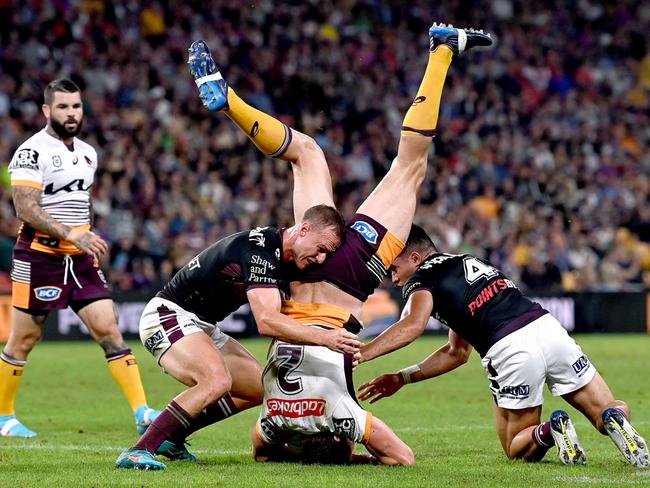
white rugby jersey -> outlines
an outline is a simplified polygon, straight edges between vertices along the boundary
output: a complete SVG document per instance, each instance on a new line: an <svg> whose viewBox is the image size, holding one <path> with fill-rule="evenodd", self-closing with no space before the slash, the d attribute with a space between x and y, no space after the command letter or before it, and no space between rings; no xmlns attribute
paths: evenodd
<svg viewBox="0 0 650 488"><path fill-rule="evenodd" d="M356 400L352 381L351 358L346 358L341 354L320 346L304 346L275 341L269 351L267 364L263 374L264 398L257 427L257 433L266 443L273 444L287 443L292 445L300 436L322 432L330 432L345 436L356 442L367 442L371 431L370 426L372 414L361 407Z"/></svg>
<svg viewBox="0 0 650 488"><path fill-rule="evenodd" d="M12 186L27 186L41 190L40 206L60 223L73 227L82 227L90 229L90 191L97 166L97 153L92 146L75 137L70 148L59 139L50 135L43 129L25 141L16 151L9 166ZM61 242L24 224L20 230L19 243L33 249L50 253L74 254L82 252L67 241Z"/></svg>

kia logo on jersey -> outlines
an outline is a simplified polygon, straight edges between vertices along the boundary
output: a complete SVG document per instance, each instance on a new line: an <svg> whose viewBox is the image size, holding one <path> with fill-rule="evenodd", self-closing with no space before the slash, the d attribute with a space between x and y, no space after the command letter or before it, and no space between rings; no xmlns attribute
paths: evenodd
<svg viewBox="0 0 650 488"><path fill-rule="evenodd" d="M61 288L56 287L52 286L44 286L46 287L41 287L34 289L34 291L36 298L42 301L53 301L59 298L62 292Z"/></svg>
<svg viewBox="0 0 650 488"><path fill-rule="evenodd" d="M376 244L378 237L378 233L371 225L366 222L362 221L357 221L350 227L355 230L367 241L372 244Z"/></svg>

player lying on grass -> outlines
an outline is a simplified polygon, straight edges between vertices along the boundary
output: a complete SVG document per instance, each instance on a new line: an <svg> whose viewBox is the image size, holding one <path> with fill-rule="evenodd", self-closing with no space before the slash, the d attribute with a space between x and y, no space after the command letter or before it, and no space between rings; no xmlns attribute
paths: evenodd
<svg viewBox="0 0 650 488"><path fill-rule="evenodd" d="M367 361L400 348L410 343L422 333L431 315L449 327L449 342L418 364L374 379L359 388L361 399L375 401L392 395L406 384L427 379L449 372L467 361L473 347L480 354L494 400L493 410L498 435L507 457L539 462L554 443L564 464L586 463L586 456L568 414L562 410L553 411L549 421L540 422L543 400L543 388L545 382L553 395L560 396L585 415L601 434L607 434L630 463L638 467L649 466L648 445L630 424L630 409L626 403L615 399L608 386L581 349L552 315L520 292L513 282L486 261L467 254L459 255L440 253L423 229L414 224L405 248L391 268L393 283L403 286L403 296L407 301L402 319L362 348L362 361Z"/></svg>
<svg viewBox="0 0 650 488"><path fill-rule="evenodd" d="M386 465L412 465L415 461L412 450L382 421L362 408L355 398L352 380L352 357L337 353L326 348L314 346L301 346L275 340L269 352L263 376L264 396L260 417L253 432L253 456L256 461L300 461L308 463L343 464L353 461L352 448L355 442L363 444L372 455L372 460ZM321 449L323 458L317 459ZM329 450L333 451L332 455L325 454ZM354 460L359 461L358 455Z"/></svg>

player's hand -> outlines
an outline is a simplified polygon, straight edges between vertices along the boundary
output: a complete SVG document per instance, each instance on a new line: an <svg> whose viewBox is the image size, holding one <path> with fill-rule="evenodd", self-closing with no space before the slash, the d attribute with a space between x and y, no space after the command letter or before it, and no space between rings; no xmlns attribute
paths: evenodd
<svg viewBox="0 0 650 488"><path fill-rule="evenodd" d="M384 374L362 385L358 388L359 394L359 399L364 400L368 400L372 403L374 403L380 399L391 396L400 389L405 384L401 373L394 373L392 374Z"/></svg>
<svg viewBox="0 0 650 488"><path fill-rule="evenodd" d="M355 371L357 366L360 364L361 360L361 352L359 351L353 355L352 366L352 370Z"/></svg>
<svg viewBox="0 0 650 488"><path fill-rule="evenodd" d="M339 352L345 354L358 355L360 347L363 343L359 341L356 335L342 328L337 328L326 332L325 337L324 346L336 352Z"/></svg>
<svg viewBox="0 0 650 488"><path fill-rule="evenodd" d="M88 230L77 228L72 228L65 239L73 244L82 251L92 256L95 260L99 261L99 257L108 252L108 244L99 236Z"/></svg>

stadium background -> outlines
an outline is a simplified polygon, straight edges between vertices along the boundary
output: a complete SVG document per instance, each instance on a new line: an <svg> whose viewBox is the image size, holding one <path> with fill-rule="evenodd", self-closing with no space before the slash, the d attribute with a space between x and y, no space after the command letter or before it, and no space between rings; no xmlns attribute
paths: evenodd
<svg viewBox="0 0 650 488"><path fill-rule="evenodd" d="M8 292L11 248L19 224L14 215L6 166L16 146L45 125L40 109L43 87L56 76L70 76L83 87L86 116L81 136L97 148L101 162L93 190L95 229L111 244L110 256L103 264L117 297L147 296L156 291L197 252L225 234L269 223L292 224L289 163L264 158L226 118L204 110L186 68L186 49L193 38L205 38L229 83L248 101L314 137L324 149L331 168L339 208L349 217L386 171L395 153L402 115L414 95L426 60L427 26L434 20L480 26L496 34L499 48L470 54L454 63L445 88L439 130L416 218L446 252L470 252L489 259L532 295L577 296L575 303L595 316L617 303L614 326L632 319L635 331L650 326L646 293L650 286L650 123L650 57L647 33L650 26L650 3L631 0L611 2L569 1L541 2L506 0L432 2L428 1L348 0L275 2L201 1L177 2L0 0L0 291ZM378 296L379 312L396 313L396 305Z"/></svg>

